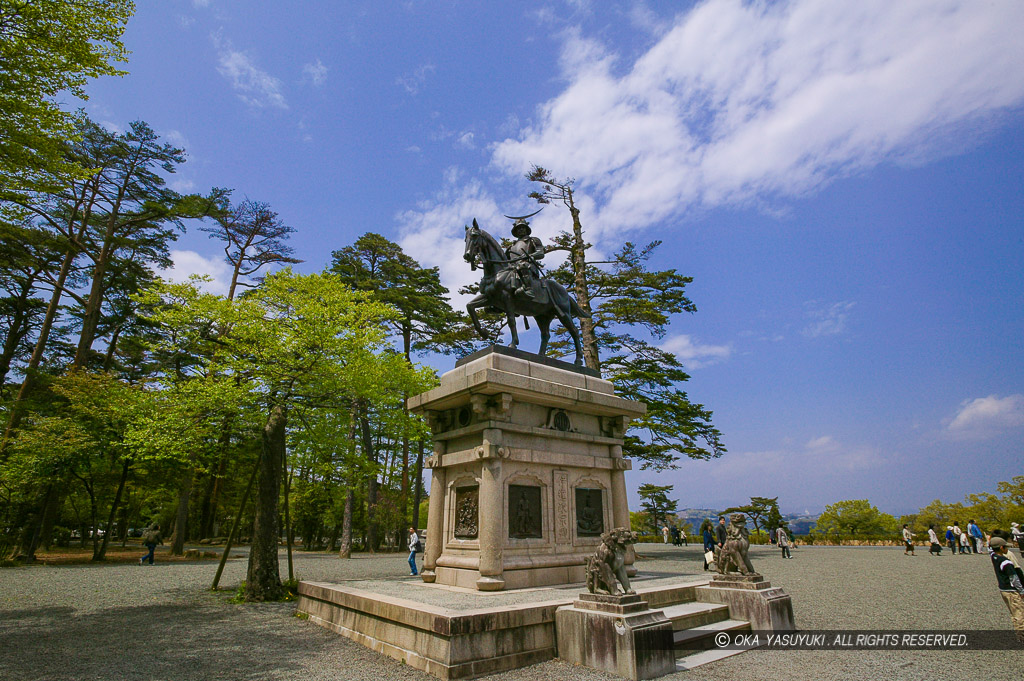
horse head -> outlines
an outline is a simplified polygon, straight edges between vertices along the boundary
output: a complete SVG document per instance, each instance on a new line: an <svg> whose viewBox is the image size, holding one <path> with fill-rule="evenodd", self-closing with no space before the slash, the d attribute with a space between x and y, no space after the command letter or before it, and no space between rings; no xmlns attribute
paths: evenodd
<svg viewBox="0 0 1024 681"><path fill-rule="evenodd" d="M465 241L464 260L471 264L471 270L475 271L477 268L477 258L480 252L480 229L476 219L474 217L472 227L465 226Z"/></svg>

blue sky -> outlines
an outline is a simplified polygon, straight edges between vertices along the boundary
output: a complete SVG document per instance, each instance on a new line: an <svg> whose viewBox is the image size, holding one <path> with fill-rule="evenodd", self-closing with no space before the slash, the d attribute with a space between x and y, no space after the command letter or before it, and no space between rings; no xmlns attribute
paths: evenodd
<svg viewBox="0 0 1024 681"><path fill-rule="evenodd" d="M1024 175L1024 3L973 1L705 3L560 1L511 3L431 2L268 2L213 0L142 2L126 33L130 76L93 83L86 109L94 119L118 129L139 118L188 151L189 160L172 182L179 191L205 191L216 185L269 204L298 231L292 240L305 272L322 269L332 252L372 229L398 242L424 265L437 266L452 290L474 277L462 260L462 226L476 218L493 233L509 228L502 215L533 211L523 174L534 162L576 180L581 219L598 252L611 252L624 240L664 240L653 265L689 273L698 313L676 319L663 343L681 357L692 375L689 396L713 410L729 453L716 462L687 462L668 474L632 473L629 487L656 480L673 485L682 507L727 506L753 495L778 496L785 511L819 510L835 500L866 497L889 513L910 512L938 497L951 502L1024 472L1024 389L1023 344ZM224 281L217 245L194 229L177 244L174 277L202 271ZM534 219L535 233L545 239L567 226L568 214L552 205Z"/></svg>

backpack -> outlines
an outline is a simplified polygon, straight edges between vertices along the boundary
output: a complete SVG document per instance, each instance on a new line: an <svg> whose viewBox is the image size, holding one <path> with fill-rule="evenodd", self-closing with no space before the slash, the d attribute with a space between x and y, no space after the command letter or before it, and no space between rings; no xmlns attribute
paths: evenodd
<svg viewBox="0 0 1024 681"><path fill-rule="evenodd" d="M413 548L416 553L423 552L423 544L421 539L418 536L417 539L413 546Z"/></svg>

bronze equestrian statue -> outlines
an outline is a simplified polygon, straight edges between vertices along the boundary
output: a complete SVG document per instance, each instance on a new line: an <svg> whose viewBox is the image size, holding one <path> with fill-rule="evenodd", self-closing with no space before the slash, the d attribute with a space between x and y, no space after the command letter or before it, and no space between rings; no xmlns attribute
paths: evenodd
<svg viewBox="0 0 1024 681"><path fill-rule="evenodd" d="M475 271L480 266L484 273L479 286L479 294L467 304L467 310L479 335L486 340L492 340L480 325L476 310L482 307L505 313L512 340L509 347L516 348L519 342L515 316L534 317L541 333L540 356L545 354L550 336L550 322L557 318L573 339L575 350L575 365L582 365L582 350L580 336L572 317L589 318L562 285L541 275L539 264L544 255L544 248L540 240L531 236L531 229L526 219L534 214L514 218L512 233L518 240L505 250L496 239L480 228L475 218L471 227L465 227L465 247L464 258Z"/></svg>

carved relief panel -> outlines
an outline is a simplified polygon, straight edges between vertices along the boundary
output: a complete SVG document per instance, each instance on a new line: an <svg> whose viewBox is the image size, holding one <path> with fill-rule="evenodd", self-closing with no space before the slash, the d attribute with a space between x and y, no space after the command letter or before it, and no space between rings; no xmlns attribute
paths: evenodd
<svg viewBox="0 0 1024 681"><path fill-rule="evenodd" d="M479 486L458 487L455 492L455 521L454 536L458 539L474 539L478 538L479 498Z"/></svg>
<svg viewBox="0 0 1024 681"><path fill-rule="evenodd" d="M603 494L601 489L581 488L575 488L576 526L577 536L583 537L600 536L604 529Z"/></svg>
<svg viewBox="0 0 1024 681"><path fill-rule="evenodd" d="M508 509L509 537L517 539L530 538L542 538L542 515L541 490L540 486L508 485Z"/></svg>

